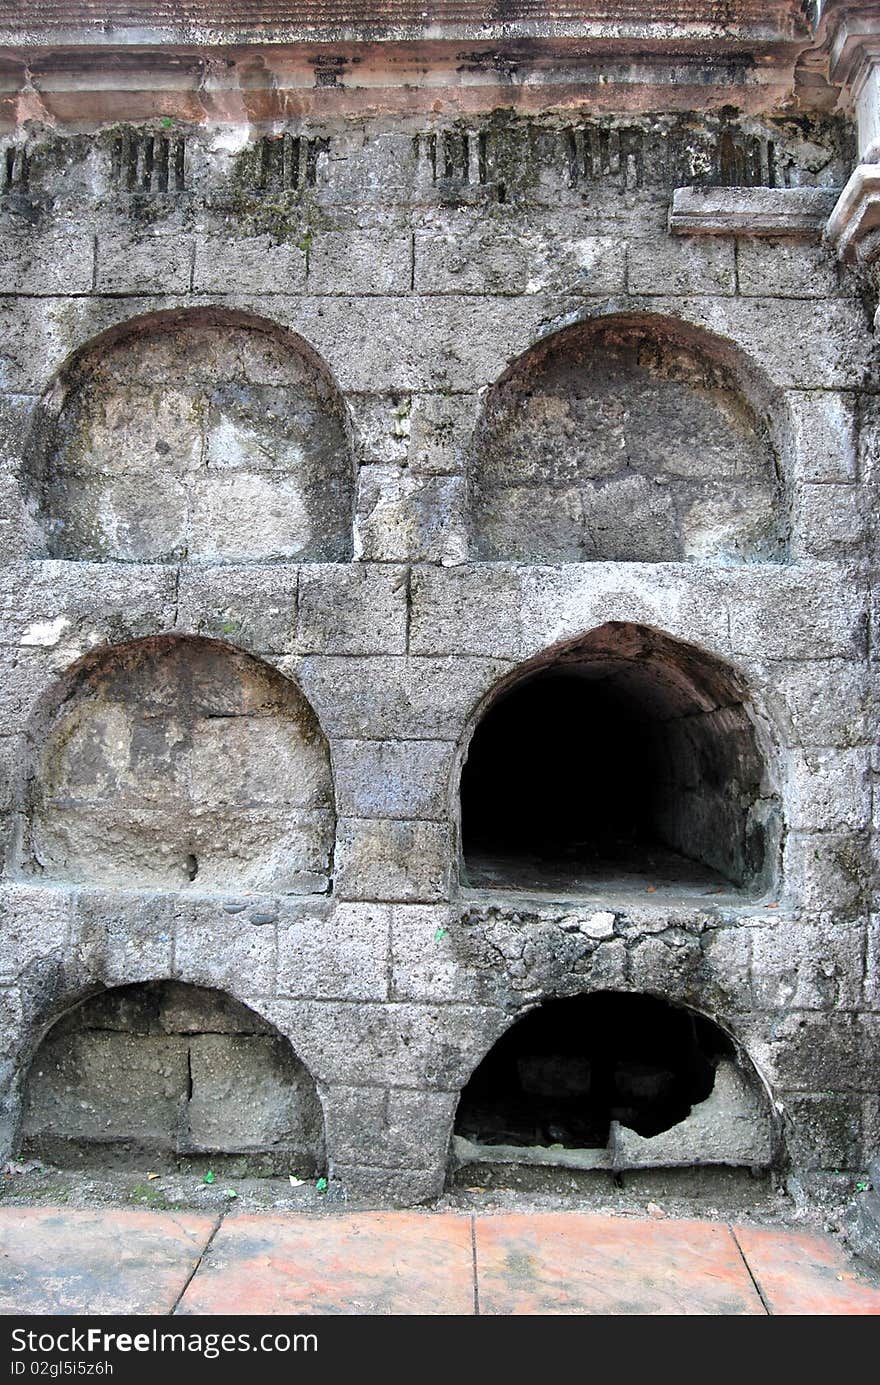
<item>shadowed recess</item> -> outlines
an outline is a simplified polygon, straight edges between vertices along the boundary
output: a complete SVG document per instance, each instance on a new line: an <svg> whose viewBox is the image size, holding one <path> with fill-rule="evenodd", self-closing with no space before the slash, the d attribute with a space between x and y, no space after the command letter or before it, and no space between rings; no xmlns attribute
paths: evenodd
<svg viewBox="0 0 880 1385"><path fill-rule="evenodd" d="M24 867L29 874L118 887L192 888L201 892L242 888L297 894L326 893L330 888L335 819L329 750L312 708L296 685L262 662L211 639L166 636L102 650L72 670L35 728Z"/></svg>
<svg viewBox="0 0 880 1385"><path fill-rule="evenodd" d="M267 321L213 309L161 314L118 327L79 353L62 372L41 403L31 444L30 497L50 557L93 560L246 562L300 559L342 562L350 557L353 474L342 404L326 369L307 346Z"/></svg>
<svg viewBox="0 0 880 1385"><path fill-rule="evenodd" d="M741 390L727 364L694 333L641 320L622 320L570 329L527 352L491 390L475 438L470 470L471 520L474 555L480 559L531 562L625 561L629 562L710 561L726 564L784 559L787 540L780 479L766 423Z"/></svg>
<svg viewBox="0 0 880 1385"><path fill-rule="evenodd" d="M701 652L641 626L614 623L604 626L553 659L539 664L497 696L476 726L461 777L463 881L471 886L545 889L666 886L710 892L763 888L774 866L779 830L779 803L767 787L764 763L742 690L731 672Z"/></svg>
<svg viewBox="0 0 880 1385"><path fill-rule="evenodd" d="M79 1004L49 1030L33 1059L26 1085L21 1150L63 1167L117 1167L200 1168L203 1164L241 1174L300 1172L310 1176L323 1166L323 1118L313 1079L284 1037L266 1021L222 992L164 980L114 989Z"/></svg>

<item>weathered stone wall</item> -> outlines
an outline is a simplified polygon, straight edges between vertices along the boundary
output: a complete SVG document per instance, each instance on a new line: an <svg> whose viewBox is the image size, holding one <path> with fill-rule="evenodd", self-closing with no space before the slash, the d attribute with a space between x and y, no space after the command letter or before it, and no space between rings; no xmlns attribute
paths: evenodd
<svg viewBox="0 0 880 1385"><path fill-rule="evenodd" d="M835 119L668 117L527 122L500 114L449 129L412 118L327 124L267 142L245 127L199 132L179 126L15 137L0 209L0 549L2 556L0 750L5 864L0 957L5 1141L19 1139L22 1080L47 1024L96 989L169 979L225 991L280 1031L315 1080L323 1107L330 1179L376 1200L428 1198L442 1189L458 1091L510 1021L544 998L606 990L645 991L714 1017L750 1057L782 1115L787 1157L804 1178L857 1170L880 1141L878 925L871 912L878 844L872 820L873 630L878 375L862 288L800 222L797 234L670 235L667 218L675 186L740 184L823 199L848 176L849 128ZM725 672L758 755L776 823L764 893L695 896L641 886L532 894L461 886L458 776L477 718L511 678L611 623L653 630L669 650L690 646ZM329 877L325 892L302 896L286 871L250 871L272 838L287 863L289 822L308 807L336 832L294 869ZM487 523L485 455L492 426L504 467L535 459L552 479L518 511L494 493ZM608 508L608 543L583 544L609 437L640 455L608 478L629 489ZM215 765L205 748L216 725L186 687L198 673L256 704L229 719ZM545 515L577 469L575 538ZM144 702L161 657L176 668L154 717ZM187 835L203 809L224 819L207 848ZM145 848L146 809L160 813L168 858ZM83 784L83 828L71 842L75 785ZM167 771L181 739L187 791ZM330 744L333 804L326 780L317 727ZM191 787L204 749L205 795Z"/></svg>

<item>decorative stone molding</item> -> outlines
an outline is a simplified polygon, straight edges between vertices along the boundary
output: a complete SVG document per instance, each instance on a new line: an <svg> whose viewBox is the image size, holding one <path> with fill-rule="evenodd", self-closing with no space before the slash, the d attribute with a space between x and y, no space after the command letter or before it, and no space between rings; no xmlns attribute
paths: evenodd
<svg viewBox="0 0 880 1385"><path fill-rule="evenodd" d="M880 226L880 163L858 165L841 194L828 220L825 237L842 259L863 258L862 251L875 244L873 234Z"/></svg>
<svg viewBox="0 0 880 1385"><path fill-rule="evenodd" d="M815 239L821 237L837 195L837 189L811 188L715 188L682 187L675 189L669 217L670 233L682 235L742 235L776 237L792 236Z"/></svg>

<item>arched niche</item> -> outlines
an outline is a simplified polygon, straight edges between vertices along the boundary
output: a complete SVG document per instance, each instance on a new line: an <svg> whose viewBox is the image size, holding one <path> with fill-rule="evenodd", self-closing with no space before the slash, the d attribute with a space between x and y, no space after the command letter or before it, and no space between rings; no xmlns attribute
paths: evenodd
<svg viewBox="0 0 880 1385"><path fill-rule="evenodd" d="M109 989L73 1007L47 1031L32 1060L25 1085L20 1142L21 1152L63 1167L173 1167L234 1165L242 1173L298 1173L308 1177L321 1170L324 1160L323 1116L314 1081L287 1041L270 1023L223 992L165 980Z"/></svg>
<svg viewBox="0 0 880 1385"><path fill-rule="evenodd" d="M458 1166L481 1164L517 1170L540 1167L573 1170L612 1170L722 1166L767 1169L778 1159L778 1141L769 1095L748 1057L717 1022L693 1010L645 993L598 992L543 1002L509 1027L479 1064L461 1093L455 1122L454 1159Z"/></svg>
<svg viewBox="0 0 880 1385"><path fill-rule="evenodd" d="M32 726L31 776L28 787L25 870L52 878L119 887L191 888L198 891L248 889L297 894L324 893L330 889L335 819L329 748L312 709L299 687L263 662L221 643L201 638L162 636L95 651L70 670Z"/></svg>
<svg viewBox="0 0 880 1385"><path fill-rule="evenodd" d="M781 831L781 809L773 780L770 735L750 704L745 686L734 671L701 650L646 627L617 621L532 662L503 683L480 709L464 758L460 781L462 882L472 887L583 892L653 892L657 901L670 894L761 893L774 877Z"/></svg>
<svg viewBox="0 0 880 1385"><path fill-rule="evenodd" d="M63 368L41 402L30 442L30 502L44 536L46 556L67 559L130 561L199 561L348 560L352 547L353 469L343 404L325 366L307 344L262 318L208 308L163 312L124 323L85 346Z"/></svg>
<svg viewBox="0 0 880 1385"><path fill-rule="evenodd" d="M477 559L525 562L660 561L707 561L728 564L781 560L787 556L787 510L772 432L775 400L757 373L717 339L666 319L619 315L565 329L527 351L490 390L474 438L469 470L471 549Z"/></svg>

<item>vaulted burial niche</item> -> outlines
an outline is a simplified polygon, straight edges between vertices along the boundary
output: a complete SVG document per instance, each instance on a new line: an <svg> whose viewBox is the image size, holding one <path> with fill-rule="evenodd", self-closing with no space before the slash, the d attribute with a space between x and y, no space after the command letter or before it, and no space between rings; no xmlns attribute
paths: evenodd
<svg viewBox="0 0 880 1385"><path fill-rule="evenodd" d="M329 749L311 707L296 685L262 662L218 642L190 637L159 637L95 652L71 670L32 730L33 744L24 868L31 873L83 883L206 891L248 889L296 894L325 893L330 887L335 821Z"/></svg>
<svg viewBox="0 0 880 1385"><path fill-rule="evenodd" d="M263 319L208 309L162 313L122 325L93 342L67 365L40 404L31 443L30 497L50 558L134 561L194 560L223 562L311 559L342 562L352 555L353 470L342 403L326 369L307 345Z"/></svg>
<svg viewBox="0 0 880 1385"><path fill-rule="evenodd" d="M32 1061L25 1089L21 1142L22 1152L62 1167L117 1166L165 1168L211 1165L244 1173L320 1172L324 1158L323 1115L313 1079L282 1034L249 1009L219 991L164 981L111 989L73 1008L47 1032Z"/></svg>
<svg viewBox="0 0 880 1385"><path fill-rule="evenodd" d="M761 891L773 877L780 833L780 810L744 690L734 673L702 652L645 627L612 622L546 660L538 660L494 697L476 724L461 775L462 882L470 887L610 893L630 890L708 894Z"/></svg>
<svg viewBox="0 0 880 1385"><path fill-rule="evenodd" d="M775 409L763 384L712 339L666 320L620 318L568 329L527 352L490 391L474 441L470 467L471 538L473 555L479 559L536 562L632 561L712 561L728 563L780 560L786 556L787 528L782 488L769 427Z"/></svg>
<svg viewBox="0 0 880 1385"><path fill-rule="evenodd" d="M608 1170L705 1165L768 1167L774 1156L773 1125L766 1093L751 1065L717 1023L651 995L601 992L592 995L547 1001L513 1025L485 1056L461 1094L455 1126L454 1155L458 1164Z"/></svg>

